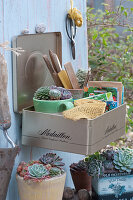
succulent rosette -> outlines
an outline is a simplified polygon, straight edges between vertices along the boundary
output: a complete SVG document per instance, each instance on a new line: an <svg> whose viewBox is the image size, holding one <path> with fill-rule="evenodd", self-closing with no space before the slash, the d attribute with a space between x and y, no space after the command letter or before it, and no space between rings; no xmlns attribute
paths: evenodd
<svg viewBox="0 0 133 200"><path fill-rule="evenodd" d="M74 171L87 171L88 167L86 162L84 160L80 160L78 163L74 163L70 165L70 169Z"/></svg>
<svg viewBox="0 0 133 200"><path fill-rule="evenodd" d="M51 153L47 153L47 154L42 156L39 160L35 161L29 161L28 163L22 162L19 165L17 169L17 174L22 177L23 177L24 180L30 180L34 182L40 182L44 180L44 179L48 179L57 176L59 176L64 173L64 169L63 171L62 166L64 166L64 163L62 162L62 158L61 158L55 154Z"/></svg>
<svg viewBox="0 0 133 200"><path fill-rule="evenodd" d="M72 95L70 91L66 90L62 93L61 99L63 100L72 98Z"/></svg>
<svg viewBox="0 0 133 200"><path fill-rule="evenodd" d="M62 161L62 158L61 158L55 154L53 153L47 153L47 154L42 156L39 160L44 164L46 165L49 164L52 166L60 167L65 165L64 164Z"/></svg>
<svg viewBox="0 0 133 200"><path fill-rule="evenodd" d="M113 148L109 148L111 149L107 149L101 153L103 154L103 155L106 159L107 160L113 160L114 155L115 151Z"/></svg>
<svg viewBox="0 0 133 200"><path fill-rule="evenodd" d="M37 90L34 95L34 98L40 100L49 100L50 99L49 95L50 89L50 87L44 86L46 87L42 87Z"/></svg>
<svg viewBox="0 0 133 200"><path fill-rule="evenodd" d="M50 176L55 177L53 176L58 176L62 174L62 170L56 167L52 167L54 168L51 168L49 172L50 172Z"/></svg>
<svg viewBox="0 0 133 200"><path fill-rule="evenodd" d="M105 160L103 163L105 170L113 170L114 168L114 166L113 161L109 160Z"/></svg>
<svg viewBox="0 0 133 200"><path fill-rule="evenodd" d="M53 100L60 100L61 96L61 92L59 90L55 89L51 89L49 93L50 99Z"/></svg>
<svg viewBox="0 0 133 200"><path fill-rule="evenodd" d="M115 169L119 170L121 172L125 172L125 171L130 173L132 171L133 167L133 150L128 148L122 148L115 152L114 157L113 164L114 162Z"/></svg>
<svg viewBox="0 0 133 200"><path fill-rule="evenodd" d="M28 171L31 177L34 178L43 178L45 176L49 175L49 172L43 164L34 164L28 167Z"/></svg>
<svg viewBox="0 0 133 200"><path fill-rule="evenodd" d="M104 172L104 168L102 164L102 161L98 160L94 160L90 162L88 166L88 174L91 176L98 176L103 174Z"/></svg>

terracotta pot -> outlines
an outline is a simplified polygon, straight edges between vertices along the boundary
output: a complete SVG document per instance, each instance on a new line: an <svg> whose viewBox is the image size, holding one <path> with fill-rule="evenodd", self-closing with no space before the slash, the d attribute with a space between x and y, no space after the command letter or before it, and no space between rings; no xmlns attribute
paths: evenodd
<svg viewBox="0 0 133 200"><path fill-rule="evenodd" d="M63 174L63 175L49 179L43 180L43 181L39 183L40 182L35 182L28 180L30 181L25 181L23 178L18 175L16 175L17 182L18 184L18 188L19 192L20 200L61 200L63 195L64 187L65 183L66 173Z"/></svg>
<svg viewBox="0 0 133 200"><path fill-rule="evenodd" d="M19 150L18 147L14 147L16 148L4 148L0 149L0 200L5 200L6 198L8 187L10 180L13 167L15 159L16 156Z"/></svg>
<svg viewBox="0 0 133 200"><path fill-rule="evenodd" d="M71 168L70 167L70 171L72 178L76 191L79 191L81 189L85 189L90 192L92 192L91 179L93 177L89 176L88 175L86 171L78 171L74 170Z"/></svg>

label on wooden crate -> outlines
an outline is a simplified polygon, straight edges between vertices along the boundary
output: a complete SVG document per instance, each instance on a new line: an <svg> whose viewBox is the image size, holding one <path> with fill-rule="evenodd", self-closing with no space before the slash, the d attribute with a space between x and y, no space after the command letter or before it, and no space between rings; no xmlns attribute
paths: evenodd
<svg viewBox="0 0 133 200"><path fill-rule="evenodd" d="M50 130L52 129L46 129L44 130L39 130L37 133L37 135L42 136L43 139L51 139L56 141L57 140L66 142L73 139L72 138L72 137L65 132L59 132L55 130L55 131Z"/></svg>

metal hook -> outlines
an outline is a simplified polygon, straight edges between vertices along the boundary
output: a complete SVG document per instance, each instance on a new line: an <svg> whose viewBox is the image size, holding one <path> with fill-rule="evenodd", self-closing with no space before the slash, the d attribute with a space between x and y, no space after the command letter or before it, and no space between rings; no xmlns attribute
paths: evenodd
<svg viewBox="0 0 133 200"><path fill-rule="evenodd" d="M6 139L11 145L14 149L16 145L15 144L12 140L8 135L7 129L10 128L11 124L12 123L2 123L4 124L0 124L0 128L3 132Z"/></svg>
<svg viewBox="0 0 133 200"><path fill-rule="evenodd" d="M6 139L11 145L14 149L16 145L15 144L8 135L8 133L6 129L4 130L3 131L4 135Z"/></svg>

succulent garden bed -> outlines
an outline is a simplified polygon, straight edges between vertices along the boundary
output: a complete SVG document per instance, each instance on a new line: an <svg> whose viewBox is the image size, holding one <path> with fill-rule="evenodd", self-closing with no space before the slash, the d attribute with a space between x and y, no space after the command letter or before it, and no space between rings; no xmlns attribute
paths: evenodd
<svg viewBox="0 0 133 200"><path fill-rule="evenodd" d="M39 160L35 161L29 161L28 163L22 162L19 165L17 169L16 179L17 179L20 198L20 200L42 200L45 196L45 200L58 200L62 198L63 194L64 187L66 175L65 171L62 168L63 165L64 167L64 163L62 163L62 159L58 156L57 155L52 153L48 153L48 154L42 156Z"/></svg>
<svg viewBox="0 0 133 200"><path fill-rule="evenodd" d="M84 169L84 173L88 174L88 176L92 176L92 187L94 191L95 197L94 195L94 199L105 200L114 199L129 199L133 197L133 188L132 184L133 180L133 149L127 148L118 148L112 149L114 148L110 147L87 157L83 160L76 164L72 164L70 167L70 171L73 165L79 174L80 172L81 174ZM83 182L83 180L79 179L79 182ZM88 188L83 188L86 189Z"/></svg>
<svg viewBox="0 0 133 200"><path fill-rule="evenodd" d="M103 171L99 172L99 178L95 176L93 177L92 181L92 185L97 197L96 199L104 199L102 200L111 199L129 199L133 197L133 188L132 184L133 180L133 150L128 148L120 148L122 149L111 150L107 150L101 153L101 156L103 156L102 167L103 167Z"/></svg>

